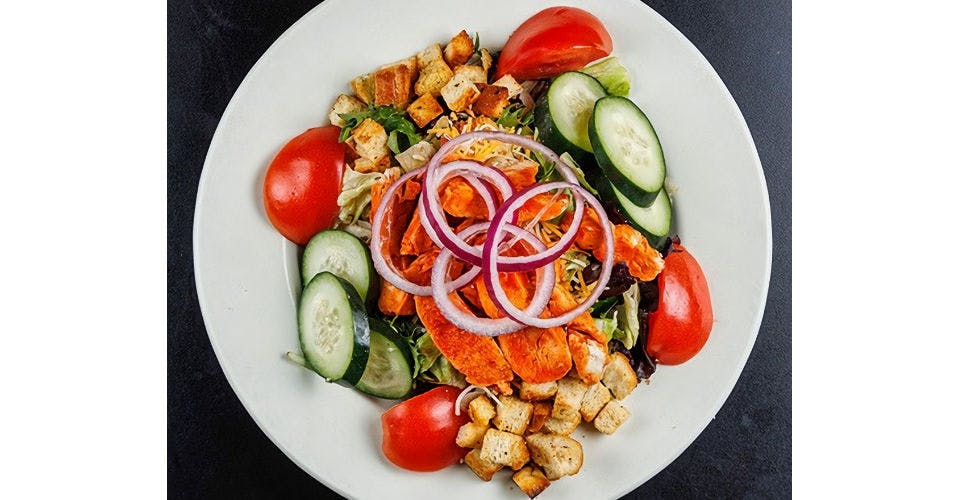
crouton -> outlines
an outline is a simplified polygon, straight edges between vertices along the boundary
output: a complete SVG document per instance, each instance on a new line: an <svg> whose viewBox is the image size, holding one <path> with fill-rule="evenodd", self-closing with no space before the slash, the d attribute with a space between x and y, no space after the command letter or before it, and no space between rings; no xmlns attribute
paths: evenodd
<svg viewBox="0 0 960 500"><path fill-rule="evenodd" d="M504 87L493 85L477 84L480 90L480 94L472 106L475 113L495 119L500 117L509 103L508 90Z"/></svg>
<svg viewBox="0 0 960 500"><path fill-rule="evenodd" d="M479 424L488 425L490 420L495 416L496 411L492 402L487 396L481 395L471 400L468 406L468 414L472 421Z"/></svg>
<svg viewBox="0 0 960 500"><path fill-rule="evenodd" d="M365 110L367 107L361 100L353 96L345 94L340 94L335 101L329 112L330 123L341 128L346 124L340 116L342 114L354 113Z"/></svg>
<svg viewBox="0 0 960 500"><path fill-rule="evenodd" d="M421 72L428 67L439 62L447 65L443 58L443 52L439 43L436 43L419 52L416 56L416 60L418 67Z"/></svg>
<svg viewBox="0 0 960 500"><path fill-rule="evenodd" d="M479 91L474 82L472 82L466 74L455 74L443 87L440 92L448 108L452 111L464 111L476 100L479 95Z"/></svg>
<svg viewBox="0 0 960 500"><path fill-rule="evenodd" d="M480 57L481 65L484 71L488 72L491 66L492 66L493 60L492 56L489 51L485 48L480 48Z"/></svg>
<svg viewBox="0 0 960 500"><path fill-rule="evenodd" d="M612 434L624 423L631 414L618 400L610 400L597 415L593 422L597 430L606 434Z"/></svg>
<svg viewBox="0 0 960 500"><path fill-rule="evenodd" d="M528 426L526 431L529 433L539 432L548 418L549 420L552 410L552 403L548 401L537 401L533 403L533 413L531 418L531 422Z"/></svg>
<svg viewBox="0 0 960 500"><path fill-rule="evenodd" d="M519 398L530 401L541 400L545 400L551 398L556 394L557 388L557 381L541 383L529 383L524 381L520 383Z"/></svg>
<svg viewBox="0 0 960 500"><path fill-rule="evenodd" d="M440 95L442 88L453 78L454 72L442 61L422 69L414 88L416 94L421 95L430 94L436 96Z"/></svg>
<svg viewBox="0 0 960 500"><path fill-rule="evenodd" d="M436 150L428 141L421 141L394 156L396 160L406 173L426 164L433 155Z"/></svg>
<svg viewBox="0 0 960 500"><path fill-rule="evenodd" d="M478 477L484 481L490 481L495 473L501 469L504 466L481 458L481 453L479 449L472 449L465 455L464 460L466 464Z"/></svg>
<svg viewBox="0 0 960 500"><path fill-rule="evenodd" d="M461 30L458 34L453 37L443 51L443 56L447 64L451 67L455 67L466 63L470 58L474 52L474 46L473 41L465 30Z"/></svg>
<svg viewBox="0 0 960 500"><path fill-rule="evenodd" d="M368 74L364 74L353 79L350 83L352 90L360 100L366 104L373 104L375 95L374 90L374 80L372 76Z"/></svg>
<svg viewBox="0 0 960 500"><path fill-rule="evenodd" d="M473 65L465 65L457 67L454 71L454 77L460 76L476 84L487 84L487 78L486 73L481 67Z"/></svg>
<svg viewBox="0 0 960 500"><path fill-rule="evenodd" d="M610 357L610 361L605 368L603 373L602 380L603 384L608 388L616 399L623 399L631 393L638 385L638 379L636 373L631 366L626 356L621 353L617 352Z"/></svg>
<svg viewBox="0 0 960 500"><path fill-rule="evenodd" d="M466 448L477 448L482 445L483 436L489 428L489 426L485 424L481 424L473 422L469 422L460 427L456 439L456 444L461 447Z"/></svg>
<svg viewBox="0 0 960 500"><path fill-rule="evenodd" d="M598 383L590 386L584 396L582 402L580 409L580 413L584 420L588 422L592 421L601 410L612 398L610 391L602 384Z"/></svg>
<svg viewBox="0 0 960 500"><path fill-rule="evenodd" d="M573 475L579 472L583 462L583 452L581 444L575 440L566 436L537 433L526 436L526 441L532 458L535 463L543 468L546 477L550 480L555 480L565 475Z"/></svg>
<svg viewBox="0 0 960 500"><path fill-rule="evenodd" d="M419 75L414 87L415 94L419 96L429 94L436 96L440 95L440 91L443 87L453 76L453 71L443 59L442 51L439 44L434 44L420 52L416 57L416 60L419 71Z"/></svg>
<svg viewBox="0 0 960 500"><path fill-rule="evenodd" d="M359 173L384 172L390 165L390 159L389 155L385 155L375 161L369 160L371 159L361 157L356 159L353 166L354 170Z"/></svg>
<svg viewBox="0 0 960 500"><path fill-rule="evenodd" d="M383 66L373 75L374 81L374 100L377 105L392 105L402 109L409 104L414 84L417 78L417 60L415 56L392 64Z"/></svg>
<svg viewBox="0 0 960 500"><path fill-rule="evenodd" d="M530 455L524 440L521 436L491 428L485 433L480 451L480 458L501 465L507 466L514 470L518 470L526 464L530 460Z"/></svg>
<svg viewBox="0 0 960 500"><path fill-rule="evenodd" d="M512 75L507 74L503 76L491 84L503 87L507 89L509 98L512 99L518 96L522 92L522 88Z"/></svg>
<svg viewBox="0 0 960 500"><path fill-rule="evenodd" d="M570 421L580 417L579 411L588 386L581 381L576 375L568 375L558 381L558 387L551 416L558 419Z"/></svg>
<svg viewBox="0 0 960 500"><path fill-rule="evenodd" d="M527 465L520 470L513 474L512 478L515 484L531 499L543 492L551 483L540 469L536 467Z"/></svg>
<svg viewBox="0 0 960 500"><path fill-rule="evenodd" d="M435 118L443 114L444 110L443 108L432 94L426 93L421 96L408 106L406 110L410 117L418 127L422 128Z"/></svg>
<svg viewBox="0 0 960 500"><path fill-rule="evenodd" d="M578 427L581 422L581 416L579 412L563 419L557 418L552 416L546 419L540 431L551 434L569 435Z"/></svg>
<svg viewBox="0 0 960 500"><path fill-rule="evenodd" d="M360 157L376 162L390 153L387 144L388 137L383 126L377 122L370 118L366 118L356 127L352 130L351 135L355 142L355 149Z"/></svg>
<svg viewBox="0 0 960 500"><path fill-rule="evenodd" d="M493 424L500 430L517 434L523 434L531 419L533 407L531 403L524 401L512 396L500 396L500 400L502 404L497 406L495 415L492 420Z"/></svg>

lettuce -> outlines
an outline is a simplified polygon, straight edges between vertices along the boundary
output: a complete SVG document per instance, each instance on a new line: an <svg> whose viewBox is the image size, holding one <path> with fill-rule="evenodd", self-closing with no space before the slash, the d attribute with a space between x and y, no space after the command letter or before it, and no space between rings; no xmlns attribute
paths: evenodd
<svg viewBox="0 0 960 500"><path fill-rule="evenodd" d="M415 378L431 383L449 385L463 388L467 386L465 376L455 369L446 357L442 355L429 334L425 333L414 342Z"/></svg>
<svg viewBox="0 0 960 500"><path fill-rule="evenodd" d="M351 225L363 216L371 201L371 187L383 178L384 174L379 172L359 173L348 167L343 174L341 189L337 202L340 209L338 220L344 225Z"/></svg>
<svg viewBox="0 0 960 500"><path fill-rule="evenodd" d="M617 57L609 57L586 67L580 71L597 79L610 95L627 96L630 89L630 82L627 69L620 63Z"/></svg>
<svg viewBox="0 0 960 500"><path fill-rule="evenodd" d="M614 332L613 338L620 340L627 349L632 349L636 343L640 332L639 305L640 296L638 284L634 283L623 295L624 303L615 309L615 315L619 316L622 320L622 324L620 328Z"/></svg>

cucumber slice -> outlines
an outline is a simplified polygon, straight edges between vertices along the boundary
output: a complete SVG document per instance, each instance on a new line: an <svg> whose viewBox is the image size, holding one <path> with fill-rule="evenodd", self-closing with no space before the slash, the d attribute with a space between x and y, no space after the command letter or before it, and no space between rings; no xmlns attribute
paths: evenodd
<svg viewBox="0 0 960 500"><path fill-rule="evenodd" d="M372 289L375 293L375 286L378 282L376 273L374 269L368 246L359 239L348 232L337 230L325 230L317 234L309 241L304 250L301 262L301 273L302 283L307 284L318 274L324 271L330 272L337 276L350 282L355 288L364 303L377 293L370 294Z"/></svg>
<svg viewBox="0 0 960 500"><path fill-rule="evenodd" d="M672 205L669 197L665 189L660 190L652 203L647 208L635 204L612 183L607 182L606 186L609 199L613 200L624 217L647 238L651 246L660 249L669 237L672 224Z"/></svg>
<svg viewBox="0 0 960 500"><path fill-rule="evenodd" d="M409 394L413 387L414 378L413 371L414 362L412 353L408 344L396 331L392 326L370 317L369 321L370 333L370 351L366 367L360 379L355 385L356 389L373 396L389 399L399 399Z"/></svg>
<svg viewBox="0 0 960 500"><path fill-rule="evenodd" d="M298 312L298 325L301 350L308 364L315 372L329 381L344 380L352 385L360 379L367 363L370 342L368 321L363 303L353 285L329 272L324 271L318 274L307 284L301 296Z"/></svg>
<svg viewBox="0 0 960 500"><path fill-rule="evenodd" d="M618 96L608 96L597 101L589 127L589 135L597 161L611 183L635 205L645 207L652 204L663 186L666 169L665 161L660 143L653 127L643 112L631 100Z"/></svg>
<svg viewBox="0 0 960 500"><path fill-rule="evenodd" d="M569 152L576 158L583 158L585 154L593 151L588 132L588 128L595 103L607 94L604 88L595 78L580 72L568 72L560 75L554 79L544 96L535 108L535 124L538 130L540 141L558 153Z"/></svg>

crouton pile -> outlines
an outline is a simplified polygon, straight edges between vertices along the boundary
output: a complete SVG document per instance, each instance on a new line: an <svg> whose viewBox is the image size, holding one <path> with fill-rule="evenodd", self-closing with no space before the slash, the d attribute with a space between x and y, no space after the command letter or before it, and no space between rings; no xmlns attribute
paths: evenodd
<svg viewBox="0 0 960 500"><path fill-rule="evenodd" d="M343 114L358 113L372 106L391 106L402 111L420 129L427 129L432 122L455 111L495 120L501 116L513 100L523 91L521 85L509 74L492 83L487 84L494 58L486 48L476 48L468 33L463 29L444 47L437 43L408 58L382 67L373 73L359 76L350 82L354 95L342 94L338 96L329 112L331 124L344 127ZM352 130L347 142L349 159L357 172L382 172L391 167L391 155L387 145L388 134L382 125L368 117ZM423 165L433 152L432 147L426 140L414 146L420 149L406 157L403 164L398 154L396 160L407 171ZM413 155L423 159L414 162Z"/></svg>
<svg viewBox="0 0 960 500"><path fill-rule="evenodd" d="M519 488L531 498L541 493L551 482L564 476L577 474L583 463L583 451L580 443L570 436L583 421L592 423L595 429L605 434L613 434L631 414L621 403L638 385L638 379L627 358L622 353L614 353L605 367L600 383L587 385L573 371L559 381L535 384L521 382L516 396L505 395L498 398L501 404L495 405L487 396L480 396L470 401L468 408L470 420L459 429L457 445L470 449L463 461L481 480L490 481L496 472L508 466L514 472L512 478Z"/></svg>

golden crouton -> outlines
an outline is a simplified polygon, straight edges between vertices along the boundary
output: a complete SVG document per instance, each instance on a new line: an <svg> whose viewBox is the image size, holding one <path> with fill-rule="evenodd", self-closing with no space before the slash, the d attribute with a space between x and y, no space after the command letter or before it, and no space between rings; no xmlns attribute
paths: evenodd
<svg viewBox="0 0 960 500"><path fill-rule="evenodd" d="M373 161L367 158L360 157L355 160L353 167L357 173L384 172L390 165L390 159L389 155L385 155L376 161Z"/></svg>
<svg viewBox="0 0 960 500"><path fill-rule="evenodd" d="M500 396L500 400L502 404L497 406L495 415L492 420L493 424L500 430L517 434L523 434L529 423L532 415L533 405L530 403L516 398L512 396Z"/></svg>
<svg viewBox="0 0 960 500"><path fill-rule="evenodd" d="M480 57L481 65L484 71L487 73L492 65L493 60L492 56L489 51L485 48L480 48Z"/></svg>
<svg viewBox="0 0 960 500"><path fill-rule="evenodd" d="M537 433L526 436L526 441L532 458L535 463L543 468L546 477L550 480L555 480L565 475L572 475L578 473L583 463L583 452L581 444L575 440L566 436Z"/></svg>
<svg viewBox="0 0 960 500"><path fill-rule="evenodd" d="M472 449L465 455L464 460L466 464L478 477L484 481L490 481L495 473L501 469L502 469L503 465L494 463L488 460L481 458L481 453L479 449Z"/></svg>
<svg viewBox="0 0 960 500"><path fill-rule="evenodd" d="M474 46L473 41L465 30L461 30L458 34L453 37L448 45L444 48L443 53L444 59L450 67L455 67L463 64L467 62L474 52Z"/></svg>
<svg viewBox="0 0 960 500"><path fill-rule="evenodd" d="M473 422L469 422L460 427L456 439L456 444L461 447L466 448L477 448L481 446L484 435L489 428L489 426L485 424L480 424Z"/></svg>
<svg viewBox="0 0 960 500"><path fill-rule="evenodd" d="M487 396L481 395L471 400L468 406L468 414L473 422L485 425L489 425L489 421L495 416L496 411L492 402Z"/></svg>
<svg viewBox="0 0 960 500"><path fill-rule="evenodd" d="M531 383L523 381L520 385L519 396L522 399L530 401L541 400L545 400L551 398L556 394L557 388L557 382L555 381L542 383Z"/></svg>
<svg viewBox="0 0 960 500"><path fill-rule="evenodd" d="M464 111L476 100L479 95L479 91L475 83L470 80L466 75L462 74L459 75L455 74L443 87L440 92L448 108L452 111Z"/></svg>
<svg viewBox="0 0 960 500"><path fill-rule="evenodd" d="M552 403L548 401L537 401L533 403L533 412L530 425L527 428L527 432L532 433L539 432L548 418L549 420L552 410Z"/></svg>
<svg viewBox="0 0 960 500"><path fill-rule="evenodd" d="M518 96L522 92L522 88L512 75L507 74L503 76L491 84L507 88L508 92L508 97L512 99Z"/></svg>
<svg viewBox="0 0 960 500"><path fill-rule="evenodd" d="M406 110L410 117L418 127L422 128L435 118L443 114L444 110L443 108L432 94L426 93L421 96L408 106Z"/></svg>
<svg viewBox="0 0 960 500"><path fill-rule="evenodd" d="M477 84L480 90L480 94L472 106L475 113L495 119L500 117L509 103L508 90L504 87L493 85Z"/></svg>
<svg viewBox="0 0 960 500"><path fill-rule="evenodd" d="M481 67L473 65L463 65L458 67L454 71L454 77L460 76L476 84L487 84L487 78L486 71Z"/></svg>
<svg viewBox="0 0 960 500"><path fill-rule="evenodd" d="M610 358L610 360L603 372L602 380L603 384L611 391L615 398L619 399L623 399L631 393L638 385L638 379L636 373L631 366L626 356L619 352L615 352Z"/></svg>
<svg viewBox="0 0 960 500"><path fill-rule="evenodd" d="M613 434L627 419L632 414L617 400L610 400L597 415L593 422L597 430L606 434Z"/></svg>
<svg viewBox="0 0 960 500"><path fill-rule="evenodd" d="M558 387L551 416L561 420L571 421L580 417L579 411L588 386L584 383L574 374L562 378L558 382Z"/></svg>
<svg viewBox="0 0 960 500"><path fill-rule="evenodd" d="M439 43L436 43L419 52L416 57L417 65L421 72L428 67L439 62L447 65L443 58L443 53Z"/></svg>
<svg viewBox="0 0 960 500"><path fill-rule="evenodd" d="M415 56L392 64L386 65L374 73L374 100L377 105L392 105L402 109L409 104L414 84L417 78L417 61Z"/></svg>
<svg viewBox="0 0 960 500"><path fill-rule="evenodd" d="M576 413L564 419L560 419L552 416L546 419L540 431L551 434L569 435L577 428L581 421L581 417L580 413Z"/></svg>
<svg viewBox="0 0 960 500"><path fill-rule="evenodd" d="M513 474L512 478L515 484L531 499L535 497L545 490L550 484L550 482L539 468L527 465L520 470Z"/></svg>
<svg viewBox="0 0 960 500"><path fill-rule="evenodd" d="M592 421L601 410L612 398L610 391L602 384L598 383L590 386L584 396L582 402L580 409L580 413L584 420L588 422Z"/></svg>
<svg viewBox="0 0 960 500"><path fill-rule="evenodd" d="M498 464L508 466L514 470L518 470L529 461L530 455L524 440L521 436L491 428L485 433L480 451L480 458Z"/></svg>
<svg viewBox="0 0 960 500"><path fill-rule="evenodd" d="M353 79L350 83L352 90L360 100L367 104L373 104L375 96L374 89L374 80L372 76L368 74L364 74Z"/></svg>
<svg viewBox="0 0 960 500"><path fill-rule="evenodd" d="M433 155L436 150L428 141L421 141L394 156L396 160L406 173L426 164Z"/></svg>
<svg viewBox="0 0 960 500"><path fill-rule="evenodd" d="M341 128L346 124L340 116L342 114L354 113L365 110L368 107L360 100L353 96L345 94L340 94L335 101L329 113L330 123Z"/></svg>
<svg viewBox="0 0 960 500"><path fill-rule="evenodd" d="M421 95L430 94L436 96L440 95L443 88L452 78L454 73L442 60L421 70L419 77L414 88L416 94Z"/></svg>
<svg viewBox="0 0 960 500"><path fill-rule="evenodd" d="M383 126L377 122L370 118L366 118L356 127L351 131L351 136L354 140L357 153L360 157L376 162L390 153L387 144L388 136Z"/></svg>

